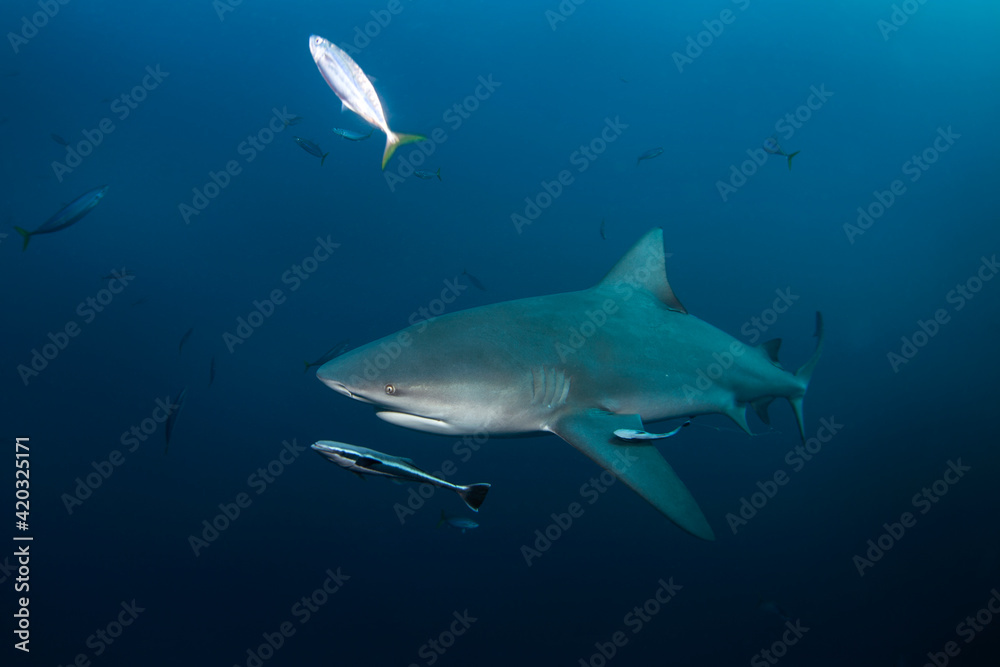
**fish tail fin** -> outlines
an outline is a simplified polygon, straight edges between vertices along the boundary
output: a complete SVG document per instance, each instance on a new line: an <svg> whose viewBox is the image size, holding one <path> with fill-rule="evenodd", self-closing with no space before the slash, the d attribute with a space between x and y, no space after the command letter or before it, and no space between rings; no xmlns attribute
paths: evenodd
<svg viewBox="0 0 1000 667"><path fill-rule="evenodd" d="M387 164L398 147L405 144L425 140L427 138L421 135L397 133L390 132L387 132L387 140L382 162L382 169L384 170Z"/></svg>
<svg viewBox="0 0 1000 667"><path fill-rule="evenodd" d="M310 368L310 364L308 361L304 361L304 371L302 372L306 372Z"/></svg>
<svg viewBox="0 0 1000 667"><path fill-rule="evenodd" d="M788 155L787 156L787 160L788 168L790 171L792 164L792 158L800 153L800 151L797 151L793 153Z"/></svg>
<svg viewBox="0 0 1000 667"><path fill-rule="evenodd" d="M436 175L439 181L442 181L441 176L440 171L441 173L441 168L439 167L436 172Z"/></svg>
<svg viewBox="0 0 1000 667"><path fill-rule="evenodd" d="M489 483L478 483L460 487L456 489L463 501L474 511L478 511L484 500L491 486Z"/></svg>
<svg viewBox="0 0 1000 667"><path fill-rule="evenodd" d="M441 510L440 517L436 525L436 528L440 528L442 524L446 521L447 518L445 513L444 510Z"/></svg>
<svg viewBox="0 0 1000 667"><path fill-rule="evenodd" d="M818 340L813 354L807 362L795 372L795 376L801 384L801 391L789 399L794 411L803 441L805 440L803 413L803 400L814 369L820 357L824 342L824 330L822 313L816 312L816 330L814 335Z"/></svg>
<svg viewBox="0 0 1000 667"><path fill-rule="evenodd" d="M30 240L31 232L27 231L20 227L15 226L14 228L23 238L23 242L22 251L26 249Z"/></svg>
<svg viewBox="0 0 1000 667"><path fill-rule="evenodd" d="M329 155L329 152L322 154L321 159L321 167L325 161L326 157Z"/></svg>

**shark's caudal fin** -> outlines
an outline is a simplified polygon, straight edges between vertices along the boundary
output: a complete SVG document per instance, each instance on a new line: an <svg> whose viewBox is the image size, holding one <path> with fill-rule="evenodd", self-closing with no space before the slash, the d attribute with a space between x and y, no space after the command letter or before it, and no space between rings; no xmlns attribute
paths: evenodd
<svg viewBox="0 0 1000 667"><path fill-rule="evenodd" d="M474 511L478 511L484 500L491 486L489 483L480 483L459 487L456 489L459 495L466 504Z"/></svg>
<svg viewBox="0 0 1000 667"><path fill-rule="evenodd" d="M816 330L814 335L818 340L813 354L807 362L795 372L795 377L800 381L802 386L801 393L788 399L793 408L803 442L805 438L803 411L803 399L814 369L821 355L824 341L824 330L822 313L816 312Z"/></svg>
<svg viewBox="0 0 1000 667"><path fill-rule="evenodd" d="M619 440L613 433L619 429L644 430L639 415L620 415L592 409L565 415L548 429L564 439L621 480L682 529L701 539L714 540L715 536L702 511L686 487L656 448L648 444L634 444Z"/></svg>
<svg viewBox="0 0 1000 667"><path fill-rule="evenodd" d="M384 170L387 164L398 147L405 144L419 141L426 140L426 137L419 135L396 133L390 132L387 132L387 139L382 162L382 169Z"/></svg>
<svg viewBox="0 0 1000 667"><path fill-rule="evenodd" d="M23 241L22 252L26 249L30 240L31 232L27 231L20 227L15 226L14 229L23 237Z"/></svg>
<svg viewBox="0 0 1000 667"><path fill-rule="evenodd" d="M683 313L688 313L674 293L667 280L663 244L662 228L654 228L641 238L601 281L600 285L625 283L633 287L643 288L654 294L671 309Z"/></svg>
<svg viewBox="0 0 1000 667"><path fill-rule="evenodd" d="M790 171L792 163L792 158L800 153L800 151L797 151L793 153L788 155L787 156L787 160L788 168Z"/></svg>

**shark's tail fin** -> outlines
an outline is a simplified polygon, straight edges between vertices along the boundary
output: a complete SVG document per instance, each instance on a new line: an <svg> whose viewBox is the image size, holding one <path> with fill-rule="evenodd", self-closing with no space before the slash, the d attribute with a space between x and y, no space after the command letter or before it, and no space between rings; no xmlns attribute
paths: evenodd
<svg viewBox="0 0 1000 667"><path fill-rule="evenodd" d="M22 251L26 249L30 240L31 232L29 232L20 227L15 226L14 228L23 238L23 242Z"/></svg>
<svg viewBox="0 0 1000 667"><path fill-rule="evenodd" d="M489 483L479 483L460 487L456 489L459 495L466 504L474 511L478 511L484 500L491 486Z"/></svg>
<svg viewBox="0 0 1000 667"><path fill-rule="evenodd" d="M425 136L419 135L396 133L390 132L387 132L387 139L382 162L382 169L384 170L387 164L398 147L405 144L423 140L427 140Z"/></svg>
<svg viewBox="0 0 1000 667"><path fill-rule="evenodd" d="M788 155L787 156L787 160L788 168L790 171L792 164L792 158L800 153L800 151L797 151L793 153Z"/></svg>
<svg viewBox="0 0 1000 667"><path fill-rule="evenodd" d="M802 409L804 396L813 372L821 354L824 342L824 330L822 313L816 312L816 330L814 335L817 339L815 351L810 358L795 374L801 385L801 392L789 399L794 411L803 441L805 440L803 413Z"/></svg>

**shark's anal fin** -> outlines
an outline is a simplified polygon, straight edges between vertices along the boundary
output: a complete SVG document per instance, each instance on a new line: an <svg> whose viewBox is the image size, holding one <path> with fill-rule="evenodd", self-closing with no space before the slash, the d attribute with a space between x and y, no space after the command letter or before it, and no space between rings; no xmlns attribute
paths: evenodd
<svg viewBox="0 0 1000 667"><path fill-rule="evenodd" d="M714 532L692 495L657 449L646 444L631 444L617 439L613 432L622 429L643 431L639 415L619 415L593 409L564 415L548 428L613 474L681 528L695 536L707 540L715 540Z"/></svg>

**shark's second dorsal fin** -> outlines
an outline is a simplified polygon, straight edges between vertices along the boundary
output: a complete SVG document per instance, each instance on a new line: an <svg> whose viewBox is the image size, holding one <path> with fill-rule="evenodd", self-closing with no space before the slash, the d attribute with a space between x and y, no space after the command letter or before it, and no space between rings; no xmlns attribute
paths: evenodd
<svg viewBox="0 0 1000 667"><path fill-rule="evenodd" d="M669 284L666 276L662 229L654 228L642 237L618 262L601 281L601 285L625 283L634 287L646 289L671 309L683 313L687 311L677 298Z"/></svg>

